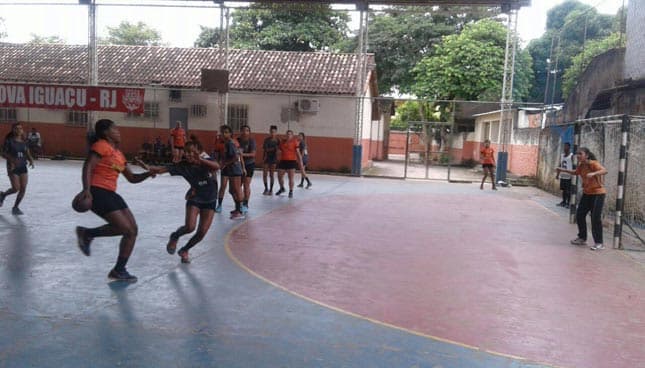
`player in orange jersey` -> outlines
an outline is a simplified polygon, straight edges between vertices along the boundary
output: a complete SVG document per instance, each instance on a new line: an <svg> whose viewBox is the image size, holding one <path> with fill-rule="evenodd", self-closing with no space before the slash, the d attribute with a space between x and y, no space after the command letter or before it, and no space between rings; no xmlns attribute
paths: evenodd
<svg viewBox="0 0 645 368"><path fill-rule="evenodd" d="M493 148L490 147L490 140L486 139L484 143L484 147L480 151L480 156L484 173L480 187L482 190L486 179L490 173L492 184L492 189L496 191L495 174L494 170L495 168L495 161L494 156L495 152Z"/></svg>

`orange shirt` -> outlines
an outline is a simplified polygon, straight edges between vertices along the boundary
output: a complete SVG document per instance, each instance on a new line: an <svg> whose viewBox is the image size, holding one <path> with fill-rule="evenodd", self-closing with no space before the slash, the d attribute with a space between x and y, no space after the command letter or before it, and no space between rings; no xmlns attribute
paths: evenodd
<svg viewBox="0 0 645 368"><path fill-rule="evenodd" d="M186 136L185 132L183 128L175 128L173 129L172 129L170 134L171 134L173 141L173 145L175 148L180 147L180 148L185 146Z"/></svg>
<svg viewBox="0 0 645 368"><path fill-rule="evenodd" d="M126 164L126 160L123 154L109 143L105 140L101 139L92 145L91 150L101 156L101 159L94 169L91 180L91 185L115 192L117 188L117 180L119 175L125 168Z"/></svg>
<svg viewBox="0 0 645 368"><path fill-rule="evenodd" d="M480 150L480 156L482 164L495 164L494 155L494 149L490 147L485 147Z"/></svg>
<svg viewBox="0 0 645 368"><path fill-rule="evenodd" d="M603 185L603 175L595 175L589 179L587 176L588 173L598 171L604 169L602 165L598 161L590 160L586 162L579 165L576 169L575 173L581 177L582 181L583 193L590 195L602 194L606 194L606 190Z"/></svg>
<svg viewBox="0 0 645 368"><path fill-rule="evenodd" d="M297 155L296 151L299 145L299 140L294 138L290 140L285 140L281 141L279 147L281 151L281 160L286 161L297 161Z"/></svg>

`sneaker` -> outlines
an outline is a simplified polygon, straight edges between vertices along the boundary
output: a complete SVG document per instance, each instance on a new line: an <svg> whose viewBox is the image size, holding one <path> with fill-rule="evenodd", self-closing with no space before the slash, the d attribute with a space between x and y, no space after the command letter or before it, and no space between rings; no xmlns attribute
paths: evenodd
<svg viewBox="0 0 645 368"><path fill-rule="evenodd" d="M263 195L270 195L270 193L266 188L263 192Z"/></svg>
<svg viewBox="0 0 645 368"><path fill-rule="evenodd" d="M240 219L244 219L245 217L245 215L241 212L237 211L233 211L235 212L231 214L230 219L236 220Z"/></svg>
<svg viewBox="0 0 645 368"><path fill-rule="evenodd" d="M191 263L190 259L189 258L188 251L184 250L180 250L178 253L178 254L181 259L181 263L187 264Z"/></svg>
<svg viewBox="0 0 645 368"><path fill-rule="evenodd" d="M309 189L312 185L312 183L310 182L308 182L306 188L307 189Z"/></svg>
<svg viewBox="0 0 645 368"><path fill-rule="evenodd" d="M578 237L570 242L570 243L574 245L578 245L583 246L587 244L586 240Z"/></svg>
<svg viewBox="0 0 645 368"><path fill-rule="evenodd" d="M169 240L166 246L166 249L167 253L171 255L175 253L177 244L178 242L178 236L177 238L174 232L170 235L170 236Z"/></svg>
<svg viewBox="0 0 645 368"><path fill-rule="evenodd" d="M13 207L12 210L12 214L15 215L23 215L24 213L17 207Z"/></svg>
<svg viewBox="0 0 645 368"><path fill-rule="evenodd" d="M565 203L563 202L561 202L557 204L557 206L562 207L564 207Z"/></svg>
<svg viewBox="0 0 645 368"><path fill-rule="evenodd" d="M597 244L593 245L595 246L590 247L591 250L600 250L604 249L604 245L601 243Z"/></svg>
<svg viewBox="0 0 645 368"><path fill-rule="evenodd" d="M222 211L222 209L221 205L218 205L215 210L216 213L221 213Z"/></svg>
<svg viewBox="0 0 645 368"><path fill-rule="evenodd" d="M293 192L291 191L289 191L288 198L293 198Z"/></svg>
<svg viewBox="0 0 645 368"><path fill-rule="evenodd" d="M76 228L77 244L82 253L86 256L90 256L90 244L92 240L92 238L86 237L85 232L86 228L78 226Z"/></svg>
<svg viewBox="0 0 645 368"><path fill-rule="evenodd" d="M116 281L122 281L134 283L138 280L136 276L129 274L130 273L126 270L118 271L116 269L112 269L108 275L108 279L109 278Z"/></svg>
<svg viewBox="0 0 645 368"><path fill-rule="evenodd" d="M299 183L301 184L297 185L298 188L303 188L304 187L303 183Z"/></svg>
<svg viewBox="0 0 645 368"><path fill-rule="evenodd" d="M241 212L244 214L248 213L249 209L248 206L242 205L241 208Z"/></svg>
<svg viewBox="0 0 645 368"><path fill-rule="evenodd" d="M278 195L278 196L285 192L285 189L283 188L279 189L275 194L276 195Z"/></svg>

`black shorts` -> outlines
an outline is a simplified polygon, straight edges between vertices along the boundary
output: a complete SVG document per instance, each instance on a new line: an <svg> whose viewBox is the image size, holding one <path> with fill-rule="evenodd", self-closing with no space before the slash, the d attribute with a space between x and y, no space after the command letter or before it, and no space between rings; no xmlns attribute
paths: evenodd
<svg viewBox="0 0 645 368"><path fill-rule="evenodd" d="M494 166L494 164L482 164L482 168L493 168Z"/></svg>
<svg viewBox="0 0 645 368"><path fill-rule="evenodd" d="M113 191L108 190L93 186L90 189L93 198L92 202L92 206L91 210L96 214L102 217L111 212L121 210L129 208L126 203L120 195Z"/></svg>
<svg viewBox="0 0 645 368"><path fill-rule="evenodd" d="M309 159L308 155L304 155L302 158L302 162L303 166L307 167L306 166L308 165Z"/></svg>
<svg viewBox="0 0 645 368"><path fill-rule="evenodd" d="M9 170L8 168L8 175L18 175L27 174L28 170L27 171L27 166L20 166L18 167L17 167L12 170Z"/></svg>
<svg viewBox="0 0 645 368"><path fill-rule="evenodd" d="M264 161L264 164L269 165L276 165L278 161L277 160L277 156L275 155L269 155L271 156L267 156Z"/></svg>
<svg viewBox="0 0 645 368"><path fill-rule="evenodd" d="M564 190L568 191L570 188L572 183L572 179L562 179L561 177L560 182L560 190Z"/></svg>
<svg viewBox="0 0 645 368"><path fill-rule="evenodd" d="M217 201L208 202L202 203L191 200L187 200L186 203L186 207L193 206L191 207L196 207L201 210L206 210L204 209L216 211L215 210L217 206Z"/></svg>
<svg viewBox="0 0 645 368"><path fill-rule="evenodd" d="M298 168L298 164L296 160L281 160L278 165L278 168L281 170L294 170Z"/></svg>
<svg viewBox="0 0 645 368"><path fill-rule="evenodd" d="M246 177L251 178L252 178L254 173L255 167L255 163L246 163L245 166L246 173Z"/></svg>

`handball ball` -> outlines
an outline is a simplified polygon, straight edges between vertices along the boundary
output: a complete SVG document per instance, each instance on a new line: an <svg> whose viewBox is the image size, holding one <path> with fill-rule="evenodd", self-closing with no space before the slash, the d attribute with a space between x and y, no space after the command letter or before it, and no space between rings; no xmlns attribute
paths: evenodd
<svg viewBox="0 0 645 368"><path fill-rule="evenodd" d="M88 211L92 206L92 200L88 198L84 198L82 194L83 194L83 192L79 192L74 198L72 202L72 208L77 212L83 213L84 212Z"/></svg>

